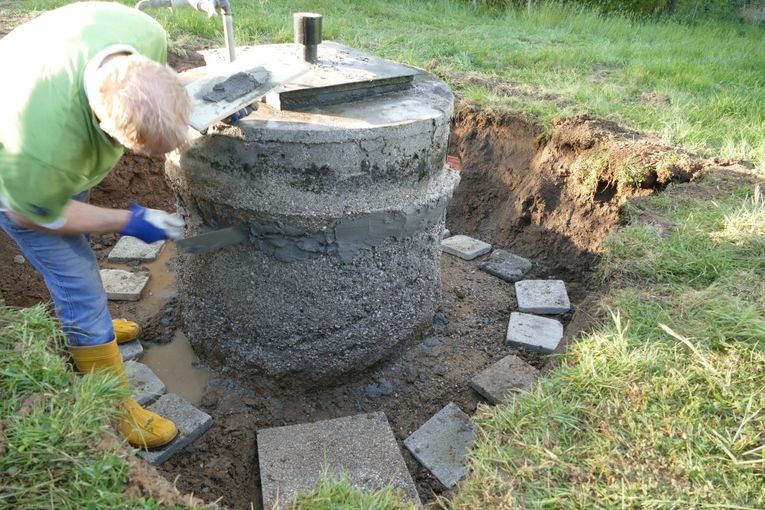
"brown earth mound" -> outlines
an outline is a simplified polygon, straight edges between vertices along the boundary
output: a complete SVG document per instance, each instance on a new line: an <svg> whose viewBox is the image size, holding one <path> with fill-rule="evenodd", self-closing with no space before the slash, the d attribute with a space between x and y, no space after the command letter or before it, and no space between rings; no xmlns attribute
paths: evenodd
<svg viewBox="0 0 765 510"><path fill-rule="evenodd" d="M628 197L649 193L654 189L661 189L672 181L687 181L700 172L702 165L688 155L613 124L583 116L556 121L551 134L547 137L540 128L519 117L507 114L486 114L474 108L465 108L456 116L450 144L463 161L462 180L448 211L448 223L454 232L471 232L528 258L547 261L551 268L563 274L573 274L589 270L602 249L605 238L618 220L620 206Z"/></svg>

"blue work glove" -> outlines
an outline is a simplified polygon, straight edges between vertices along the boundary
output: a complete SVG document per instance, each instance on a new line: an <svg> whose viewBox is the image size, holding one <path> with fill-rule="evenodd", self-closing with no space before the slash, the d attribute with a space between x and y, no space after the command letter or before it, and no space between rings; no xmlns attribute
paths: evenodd
<svg viewBox="0 0 765 510"><path fill-rule="evenodd" d="M245 117L249 115L253 111L251 107L246 107L234 113L222 121L225 123L232 125L237 125L240 120Z"/></svg>
<svg viewBox="0 0 765 510"><path fill-rule="evenodd" d="M143 207L135 203L131 203L129 208L131 215L129 222L120 233L138 238L147 243L151 243L157 241L167 239L178 239L182 237L185 224L182 218L177 215L172 214L162 211Z"/></svg>

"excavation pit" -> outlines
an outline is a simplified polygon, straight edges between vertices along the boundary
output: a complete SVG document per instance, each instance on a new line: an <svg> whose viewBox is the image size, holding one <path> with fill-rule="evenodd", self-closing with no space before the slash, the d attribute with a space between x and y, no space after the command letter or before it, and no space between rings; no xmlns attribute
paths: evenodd
<svg viewBox="0 0 765 510"><path fill-rule="evenodd" d="M212 380L201 406L220 423L208 432L200 444L162 466L170 479L180 474L179 486L211 499L221 495L234 507L246 508L250 501L259 502L256 435L258 430L381 411L386 414L424 503L433 501L433 494L444 494L445 487L404 449L402 441L451 401L469 415L486 399L469 386L472 377L511 354L543 372L549 357L526 349L516 349L505 344L508 319L518 308L513 284L479 269L489 254L468 262L452 255L442 255L440 261L442 292L430 328L411 345L351 378L343 378L289 392L259 388L252 379L223 377ZM566 326L559 351L578 333L588 327L592 314L592 270L610 230L618 223L620 206L630 196L651 193L651 186L622 189L614 178L613 193L607 196L587 187L575 169L590 151L602 151L613 166L627 158L644 162L647 166L669 154L671 149L610 124L582 117L557 123L548 137L542 127L517 116L488 114L465 106L458 111L450 130L449 152L462 159L461 179L448 209L446 226L454 233L475 237L530 260L533 266L523 278L564 280L573 310L556 318ZM680 156L673 175L682 180L699 170L693 162ZM609 173L604 170L599 188L608 188Z"/></svg>

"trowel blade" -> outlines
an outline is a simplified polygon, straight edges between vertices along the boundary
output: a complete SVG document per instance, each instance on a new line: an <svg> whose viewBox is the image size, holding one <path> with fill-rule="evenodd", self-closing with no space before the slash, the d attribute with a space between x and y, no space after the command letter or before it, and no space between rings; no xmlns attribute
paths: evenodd
<svg viewBox="0 0 765 510"><path fill-rule="evenodd" d="M175 243L176 247L185 254L196 254L209 252L234 244L240 243L248 240L248 233L243 227L233 226L178 240Z"/></svg>

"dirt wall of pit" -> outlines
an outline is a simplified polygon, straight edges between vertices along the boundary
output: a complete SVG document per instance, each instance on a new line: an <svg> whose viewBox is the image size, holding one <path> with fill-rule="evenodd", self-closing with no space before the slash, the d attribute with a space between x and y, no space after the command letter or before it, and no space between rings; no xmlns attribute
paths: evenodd
<svg viewBox="0 0 765 510"><path fill-rule="evenodd" d="M557 272L565 274L590 271L609 232L618 221L620 207L628 197L647 194L674 181L687 181L701 170L701 163L688 154L612 123L581 116L556 121L548 133L536 123L517 115L487 112L475 107L462 107L455 117L450 140L450 153L459 155L462 161L461 181L447 212L447 227L454 233L468 233L530 259L545 261Z"/></svg>

